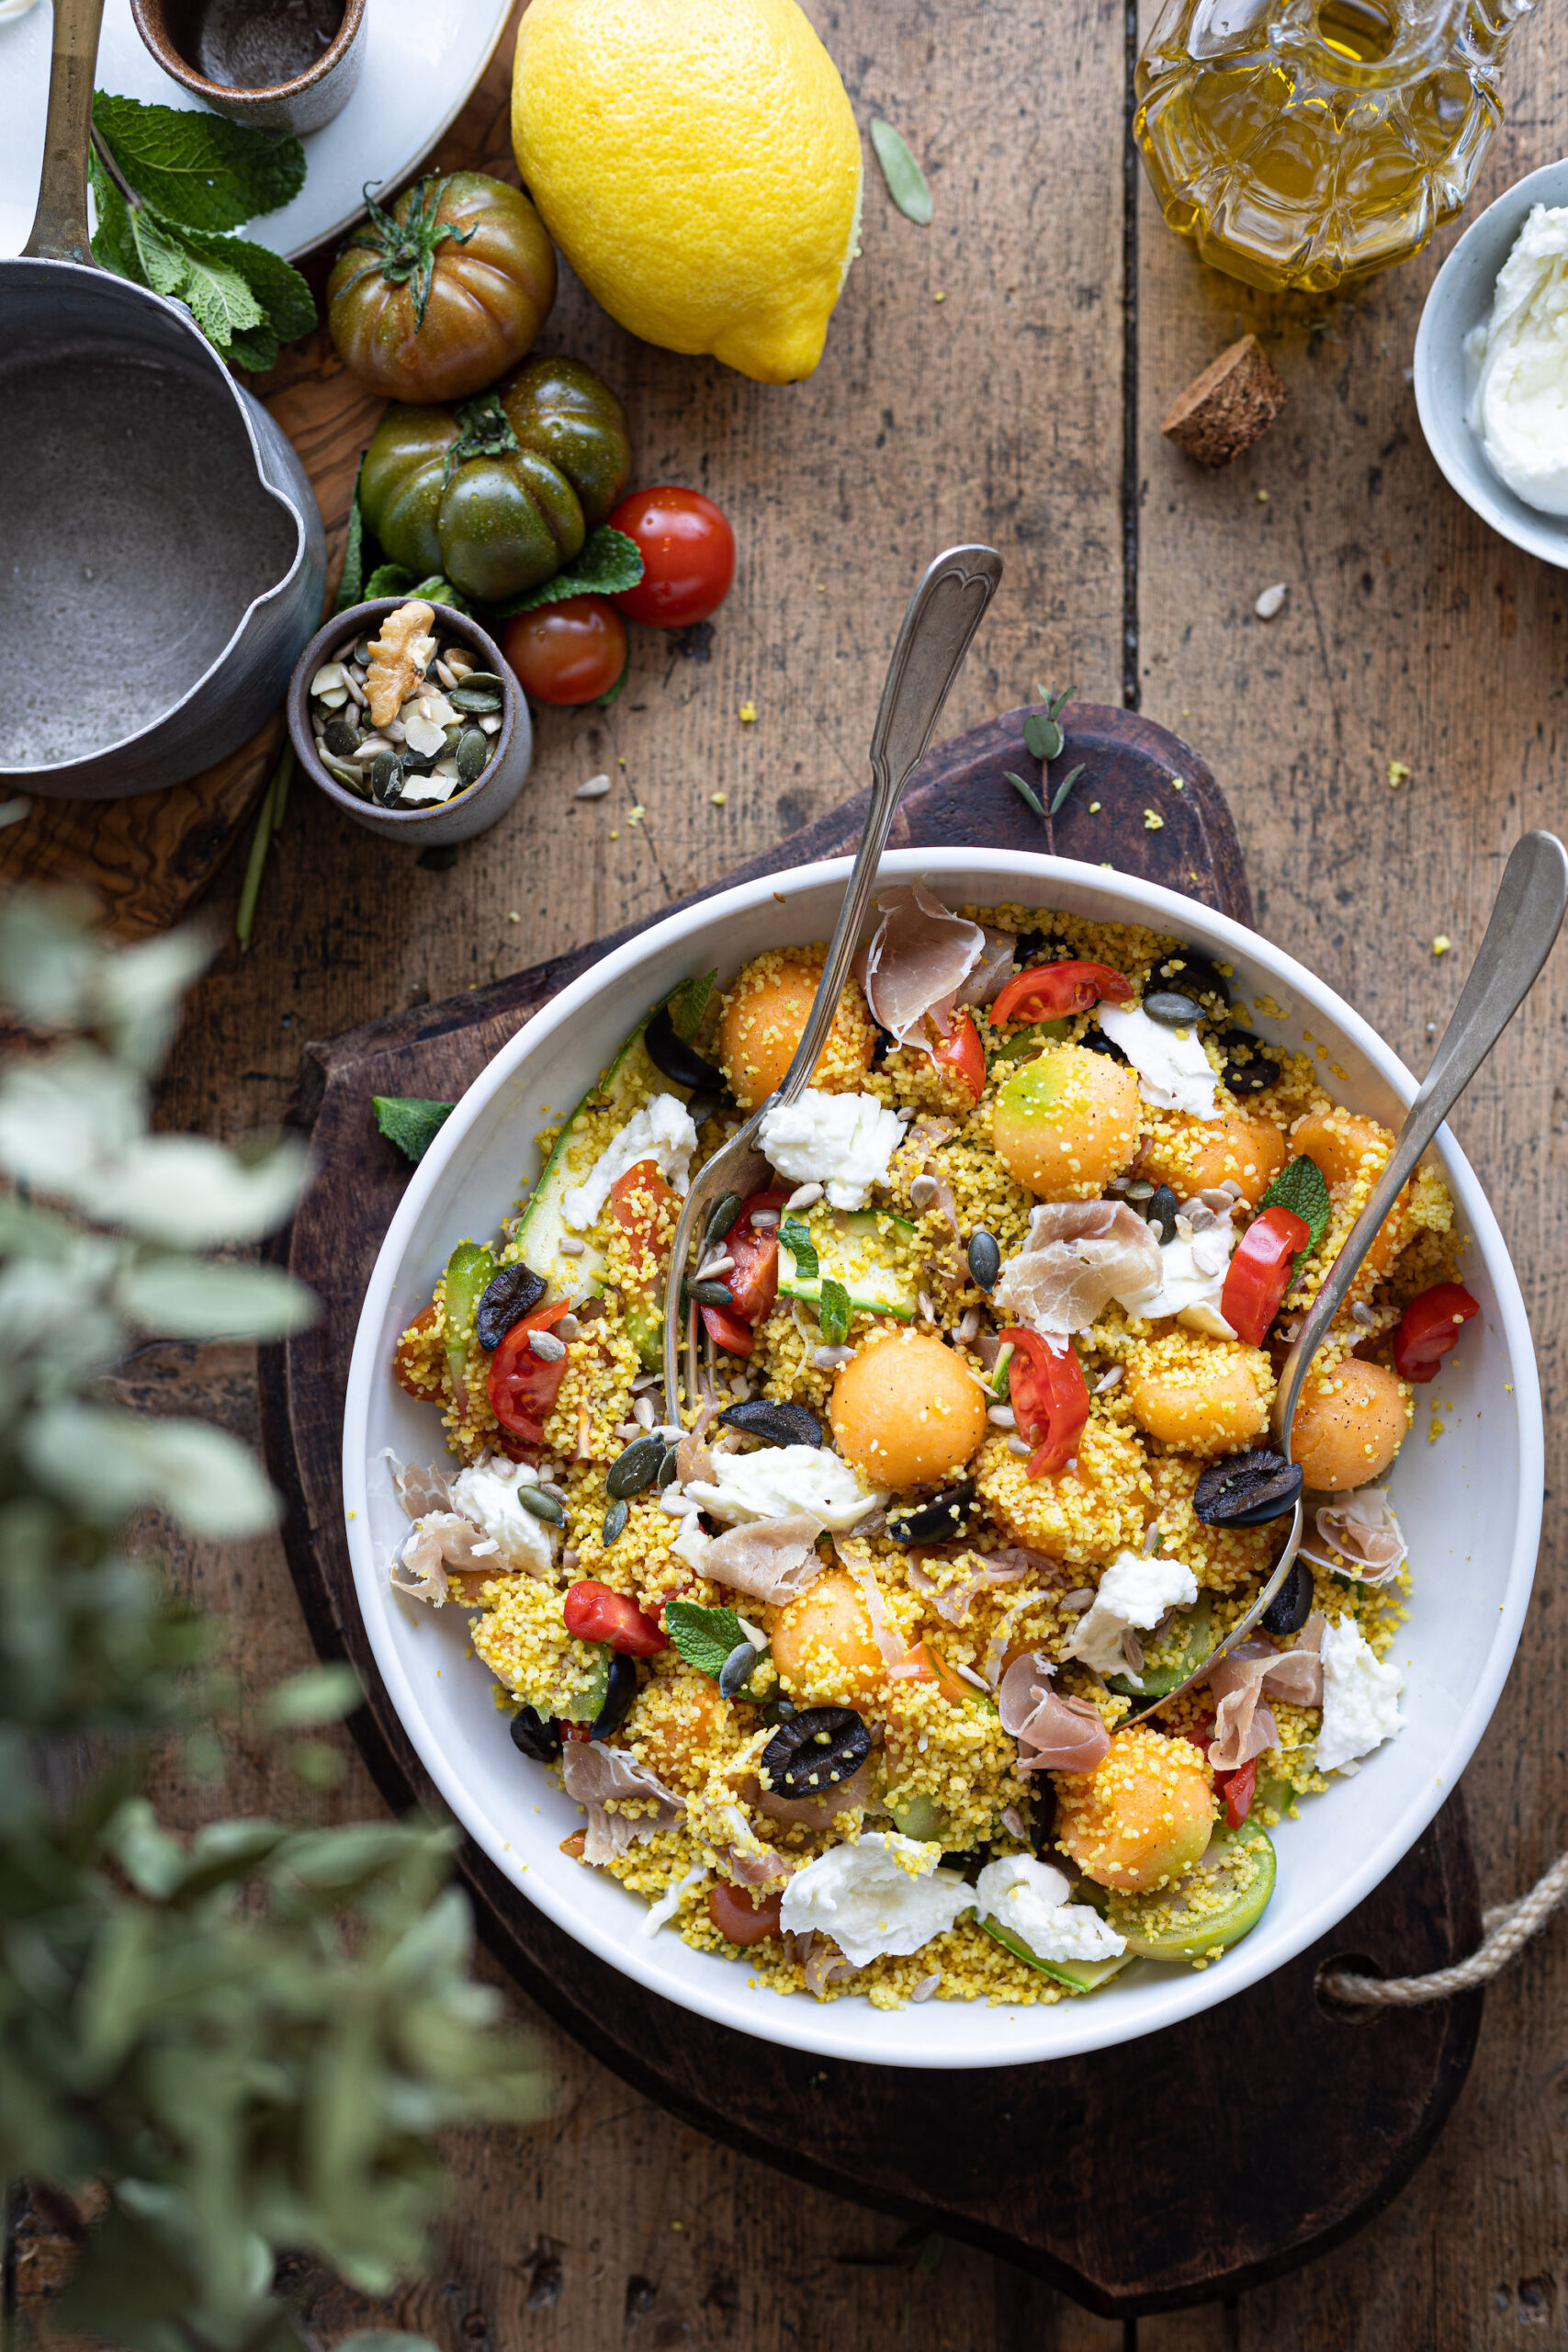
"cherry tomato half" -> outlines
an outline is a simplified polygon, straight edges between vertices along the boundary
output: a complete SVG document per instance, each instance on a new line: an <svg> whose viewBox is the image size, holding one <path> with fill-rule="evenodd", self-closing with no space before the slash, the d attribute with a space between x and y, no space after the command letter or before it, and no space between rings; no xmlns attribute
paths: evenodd
<svg viewBox="0 0 1568 2352"><path fill-rule="evenodd" d="M717 1306L702 1305L699 1311L705 1329L716 1346L736 1356L749 1357L754 1348L754 1335L750 1325L730 1309Z"/></svg>
<svg viewBox="0 0 1568 2352"><path fill-rule="evenodd" d="M720 509L698 491L659 485L624 497L608 517L609 526L634 539L644 560L644 577L635 587L616 594L613 602L627 618L656 627L678 629L706 618L723 603L733 582L736 557L733 532Z"/></svg>
<svg viewBox="0 0 1568 2352"><path fill-rule="evenodd" d="M736 1263L722 1278L731 1292L736 1315L753 1328L769 1314L776 1298L779 1276L776 1228L758 1230L751 1221L756 1211L782 1212L789 1193L778 1190L748 1198L719 1246Z"/></svg>
<svg viewBox="0 0 1568 2352"><path fill-rule="evenodd" d="M594 701L614 687L627 664L626 625L608 599L596 594L567 598L518 616L506 625L502 640L504 656L530 699L549 705L574 706Z"/></svg>
<svg viewBox="0 0 1568 2352"><path fill-rule="evenodd" d="M1308 1247L1312 1232L1305 1220L1278 1204L1265 1210L1246 1231L1232 1258L1221 1294L1221 1313L1239 1339L1254 1346L1260 1345L1289 1288L1295 1254Z"/></svg>
<svg viewBox="0 0 1568 2352"><path fill-rule="evenodd" d="M1224 1803L1227 1825L1232 1830L1240 1827L1247 1817L1256 1792L1258 1758L1254 1758L1230 1771L1216 1773L1215 1785Z"/></svg>
<svg viewBox="0 0 1568 2352"><path fill-rule="evenodd" d="M958 1012L946 1037L935 1036L931 1046L933 1063L943 1077L953 1080L976 1103L984 1093L987 1073L985 1052L975 1023L967 1012Z"/></svg>
<svg viewBox="0 0 1568 2352"><path fill-rule="evenodd" d="M635 1162L613 1185L609 1197L613 1213L627 1239L628 1280L645 1295L658 1288L660 1270L656 1235L671 1204L678 1214L679 1199L654 1159Z"/></svg>
<svg viewBox="0 0 1568 2352"><path fill-rule="evenodd" d="M783 1933L780 1922L783 1891L779 1888L754 1904L750 1891L721 1881L709 1889L707 1905L710 1919L720 1934L736 1944L750 1944L779 1937Z"/></svg>
<svg viewBox="0 0 1568 2352"><path fill-rule="evenodd" d="M563 1299L538 1307L510 1328L491 1360L487 1377L490 1403L503 1429L529 1446L542 1444L544 1428L569 1368L570 1353L549 1362L529 1348L529 1332L547 1331L569 1311L570 1301Z"/></svg>
<svg viewBox="0 0 1568 2352"><path fill-rule="evenodd" d="M1402 1378L1420 1385L1434 1379L1443 1358L1456 1345L1462 1325L1479 1312L1479 1302L1461 1284L1444 1282L1420 1294L1405 1307L1394 1337L1393 1352L1395 1368Z"/></svg>
<svg viewBox="0 0 1568 2352"><path fill-rule="evenodd" d="M563 1620L567 1633L575 1639L609 1645L616 1653L632 1657L655 1656L669 1647L668 1638L657 1623L638 1609L634 1600L594 1579L583 1579L570 1586L563 1602Z"/></svg>
<svg viewBox="0 0 1568 2352"><path fill-rule="evenodd" d="M1133 987L1124 975L1100 962L1076 960L1036 966L1016 975L1000 990L991 1005L991 1022L998 1026L1015 1021L1035 1022L1066 1017L1086 1011L1101 1000L1119 1004L1131 1001Z"/></svg>
<svg viewBox="0 0 1568 2352"><path fill-rule="evenodd" d="M1028 1477L1035 1479L1059 1472L1074 1455L1077 1435L1089 1419L1089 1400L1079 1359L1068 1342L1055 1350L1037 1332L1014 1327L1000 1333L1001 1344L1012 1343L1014 1351L1010 1367L1010 1396L1019 1431L1034 1449L1028 1464Z"/></svg>

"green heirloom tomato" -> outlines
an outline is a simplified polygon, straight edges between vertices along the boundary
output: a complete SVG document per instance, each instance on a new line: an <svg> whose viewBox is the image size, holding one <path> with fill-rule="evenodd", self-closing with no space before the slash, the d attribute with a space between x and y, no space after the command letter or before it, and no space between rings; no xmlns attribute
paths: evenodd
<svg viewBox="0 0 1568 2352"><path fill-rule="evenodd" d="M365 519L388 558L423 576L437 571L464 594L487 602L499 602L547 582L578 553L587 534L615 504L629 474L630 448L625 412L614 392L582 362L558 356L526 361L491 391L453 408L389 408L367 452L359 490Z"/></svg>
<svg viewBox="0 0 1568 2352"><path fill-rule="evenodd" d="M339 355L360 379L389 398L408 401L457 401L477 392L527 353L553 304L558 279L554 249L534 206L518 189L481 173L465 171L422 179L404 191L389 210L371 201L368 220L352 232L340 250L327 288L329 326Z"/></svg>

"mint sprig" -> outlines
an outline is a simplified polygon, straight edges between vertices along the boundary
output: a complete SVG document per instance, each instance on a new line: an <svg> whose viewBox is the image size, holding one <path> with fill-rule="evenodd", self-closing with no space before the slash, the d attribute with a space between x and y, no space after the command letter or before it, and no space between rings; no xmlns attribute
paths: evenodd
<svg viewBox="0 0 1568 2352"><path fill-rule="evenodd" d="M362 455L356 475L347 520L344 566L333 606L334 614L343 612L364 600L365 561L365 527L360 489L364 462Z"/></svg>
<svg viewBox="0 0 1568 2352"><path fill-rule="evenodd" d="M372 1106L380 1134L398 1148L412 1162L418 1164L456 1105L422 1098L391 1098L372 1096Z"/></svg>
<svg viewBox="0 0 1568 2352"><path fill-rule="evenodd" d="M93 127L134 189L168 220L196 230L229 231L289 202L305 185L306 151L298 139L252 129L218 115L159 106L99 90L94 94Z"/></svg>
<svg viewBox="0 0 1568 2352"><path fill-rule="evenodd" d="M614 595L636 586L643 576L643 560L634 539L606 525L601 525L589 534L577 556L549 581L489 608L491 617L502 621L559 600L589 594Z"/></svg>
<svg viewBox="0 0 1568 2352"><path fill-rule="evenodd" d="M778 1227L778 1240L788 1250L795 1260L796 1272L800 1278L809 1282L817 1279L819 1272L819 1257L808 1227L804 1222L795 1217L786 1217Z"/></svg>
<svg viewBox="0 0 1568 2352"><path fill-rule="evenodd" d="M852 1317L851 1301L843 1283L828 1276L821 1283L818 1314L822 1340L829 1345L842 1345L848 1339Z"/></svg>
<svg viewBox="0 0 1568 2352"><path fill-rule="evenodd" d="M1332 1206L1328 1187L1319 1167L1309 1158L1293 1158L1269 1185L1258 1203L1259 1212L1277 1205L1300 1217L1309 1227L1310 1238L1307 1247L1297 1253L1292 1270L1292 1281L1300 1272L1303 1261L1322 1245L1331 1221Z"/></svg>
<svg viewBox="0 0 1568 2352"><path fill-rule="evenodd" d="M678 1035L688 1044L694 1039L700 1027L717 978L717 972L715 968L704 975L691 977L678 984L666 1000L672 1024Z"/></svg>
<svg viewBox="0 0 1568 2352"><path fill-rule="evenodd" d="M666 1628L681 1658L697 1671L716 1680L727 1660L738 1645L749 1638L736 1612L727 1607L713 1608L681 1600L667 1601L664 1612Z"/></svg>

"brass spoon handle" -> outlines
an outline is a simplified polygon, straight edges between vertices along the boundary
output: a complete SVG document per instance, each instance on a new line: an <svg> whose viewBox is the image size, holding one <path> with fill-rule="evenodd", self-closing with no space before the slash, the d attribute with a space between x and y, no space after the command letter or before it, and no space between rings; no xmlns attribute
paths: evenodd
<svg viewBox="0 0 1568 2352"><path fill-rule="evenodd" d="M104 0L54 0L51 64L40 190L33 223L22 256L92 263L86 209L88 154L96 65Z"/></svg>

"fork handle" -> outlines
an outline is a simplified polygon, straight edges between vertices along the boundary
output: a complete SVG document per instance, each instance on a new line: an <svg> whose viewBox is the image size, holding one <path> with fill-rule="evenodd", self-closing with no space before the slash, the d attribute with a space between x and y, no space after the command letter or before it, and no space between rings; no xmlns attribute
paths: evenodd
<svg viewBox="0 0 1568 2352"><path fill-rule="evenodd" d="M904 786L930 744L939 715L1001 577L1002 560L994 548L967 543L945 551L931 563L911 597L892 654L872 739L873 786L866 823L811 1011L794 1057L773 1100L792 1103L807 1088L824 1046L870 903L880 864Z"/></svg>

